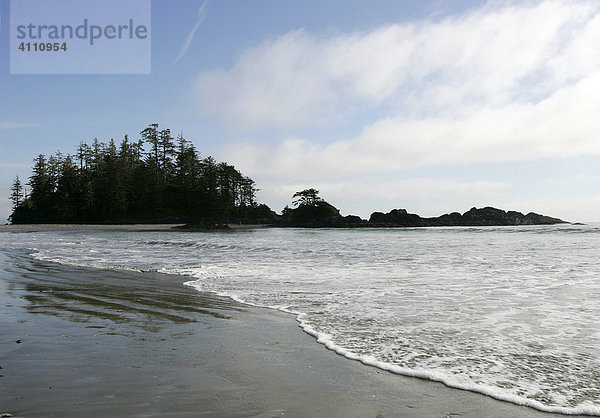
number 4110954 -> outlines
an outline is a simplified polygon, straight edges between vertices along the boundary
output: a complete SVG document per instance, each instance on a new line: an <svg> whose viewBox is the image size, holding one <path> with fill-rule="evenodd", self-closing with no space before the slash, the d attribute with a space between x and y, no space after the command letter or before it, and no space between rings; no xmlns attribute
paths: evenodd
<svg viewBox="0 0 600 418"><path fill-rule="evenodd" d="M57 42L53 43L47 42L49 43L40 43L36 42L32 43L27 43L23 42L19 45L18 49L25 52L29 52L34 51L34 52L41 51L67 51L67 42L59 43Z"/></svg>

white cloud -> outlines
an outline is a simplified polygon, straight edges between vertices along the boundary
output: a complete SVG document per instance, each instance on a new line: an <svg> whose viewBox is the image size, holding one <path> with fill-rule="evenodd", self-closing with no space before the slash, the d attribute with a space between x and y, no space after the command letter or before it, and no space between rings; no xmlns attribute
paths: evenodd
<svg viewBox="0 0 600 418"><path fill-rule="evenodd" d="M288 34L245 54L231 72L204 74L195 85L207 102L217 97L214 108L238 126L290 126L319 121L343 110L343 101L369 103L394 102L390 106L407 110L363 125L362 131L354 137L322 143L305 138L287 137L275 146L249 141L225 146L223 152L248 172L306 179L411 169L430 166L467 164L475 162L508 161L600 153L596 121L600 111L600 55L596 53L596 42L600 37L600 3L547 1L526 7L484 8L469 15L432 23L387 26L366 34L341 35L321 41L302 32Z"/></svg>
<svg viewBox="0 0 600 418"><path fill-rule="evenodd" d="M477 162L496 162L579 155L587 153L600 153L600 142L597 135L597 116L600 112L600 73L567 88L557 91L550 97L536 104L514 104L495 109L485 108L461 118L409 119L398 117L384 119L364 128L363 132L353 139L337 141L327 144L317 144L306 139L288 138L274 146L248 142L226 145L221 152L247 172L291 178L315 179L343 176L360 173L390 172L434 166L467 164Z"/></svg>
<svg viewBox="0 0 600 418"><path fill-rule="evenodd" d="M594 53L600 29L599 4L588 0L576 1L549 0L502 7L487 6L468 14L436 21L387 25L368 32L351 33L321 38L301 30L285 34L244 52L232 69L202 73L195 81L192 93L204 111L222 116L230 125L243 130L301 127L324 123L347 115L347 111L384 104L389 108L413 116L464 115L481 106L504 106L508 104L534 102L549 96L566 83L571 83L597 72L600 58Z"/></svg>
<svg viewBox="0 0 600 418"><path fill-rule="evenodd" d="M190 46L197 31L206 18L207 13L206 9L207 3L205 0L198 10L196 23L188 35L181 48L178 55L174 61L173 64L177 63L187 52Z"/></svg>
<svg viewBox="0 0 600 418"><path fill-rule="evenodd" d="M0 129L14 129L21 128L29 126L28 125L21 123L6 121L0 121Z"/></svg>

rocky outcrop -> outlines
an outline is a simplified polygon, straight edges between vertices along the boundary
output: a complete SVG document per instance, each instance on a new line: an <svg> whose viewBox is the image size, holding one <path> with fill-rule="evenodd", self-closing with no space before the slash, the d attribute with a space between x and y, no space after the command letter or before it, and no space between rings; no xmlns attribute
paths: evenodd
<svg viewBox="0 0 600 418"><path fill-rule="evenodd" d="M480 209L473 208L461 215L460 213L454 212L437 217L427 218L423 218L418 215L409 213L404 209L395 209L386 214L379 212L374 212L369 219L370 226L422 227L425 226L503 226L526 225L547 225L565 223L563 220L538 214L532 212L525 215L520 212L514 211L507 211L491 207L485 207Z"/></svg>
<svg viewBox="0 0 600 418"><path fill-rule="evenodd" d="M388 213L376 212L372 213L369 219L369 224L379 226L403 226L407 227L416 226L429 226L428 219L422 218L418 215L409 213L404 209L394 209Z"/></svg>
<svg viewBox="0 0 600 418"><path fill-rule="evenodd" d="M342 216L339 209L321 199L309 204L301 205L293 209L286 207L272 225L284 227L298 227L319 228L323 227L338 228L389 227L423 227L446 226L505 226L528 225L546 225L567 223L563 220L534 213L525 214L515 211L506 211L491 207L473 208L463 214L454 212L437 217L425 218L416 214L408 213L406 209L394 209L387 213L379 212L373 212L368 221L354 215Z"/></svg>

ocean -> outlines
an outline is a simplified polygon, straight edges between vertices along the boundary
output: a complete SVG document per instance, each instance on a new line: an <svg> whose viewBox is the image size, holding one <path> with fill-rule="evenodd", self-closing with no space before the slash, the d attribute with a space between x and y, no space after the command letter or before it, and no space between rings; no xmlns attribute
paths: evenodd
<svg viewBox="0 0 600 418"><path fill-rule="evenodd" d="M101 230L0 233L0 247L28 251L34 258L63 264L110 269L154 271L185 276L181 283L202 291L229 297L240 302L294 313L302 329L339 354L394 373L442 382L448 386L481 393L492 397L550 412L600 415L600 227L596 225L559 225L551 226L357 229L292 229L266 228L218 232Z"/></svg>

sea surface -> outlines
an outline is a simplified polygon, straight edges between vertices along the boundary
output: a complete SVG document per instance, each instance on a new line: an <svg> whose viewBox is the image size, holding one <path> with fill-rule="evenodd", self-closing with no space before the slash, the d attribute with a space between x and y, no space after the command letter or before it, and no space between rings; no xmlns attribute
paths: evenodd
<svg viewBox="0 0 600 418"><path fill-rule="evenodd" d="M302 328L324 345L342 355L399 374L443 382L448 386L479 392L500 399L551 412L600 415L600 227L596 225L561 225L555 226L358 229L258 229L229 232L141 231L80 231L0 233L0 247L28 251L37 259L71 265L172 273L186 276L185 285L254 305L278 309L295 314Z"/></svg>

